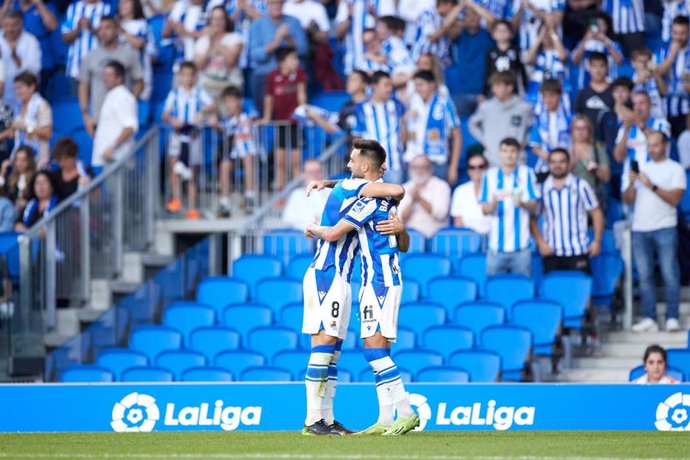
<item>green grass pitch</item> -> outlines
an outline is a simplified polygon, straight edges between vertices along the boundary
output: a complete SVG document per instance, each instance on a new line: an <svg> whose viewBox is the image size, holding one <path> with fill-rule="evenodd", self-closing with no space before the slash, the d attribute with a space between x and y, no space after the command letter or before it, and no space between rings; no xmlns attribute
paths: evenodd
<svg viewBox="0 0 690 460"><path fill-rule="evenodd" d="M690 433L630 432L461 432L413 433L400 437L305 437L298 433L280 432L251 432L118 433L0 434L0 459L269 459L298 460L321 459L367 460L410 459L446 460L468 458L478 458L486 460L519 458L524 460L554 458L623 459L646 458L690 458Z"/></svg>

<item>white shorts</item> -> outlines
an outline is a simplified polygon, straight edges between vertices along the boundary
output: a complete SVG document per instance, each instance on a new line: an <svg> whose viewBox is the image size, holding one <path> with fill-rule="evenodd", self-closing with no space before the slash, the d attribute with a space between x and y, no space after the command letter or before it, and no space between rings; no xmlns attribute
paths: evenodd
<svg viewBox="0 0 690 460"><path fill-rule="evenodd" d="M359 294L360 302L361 338L372 337L377 331L381 332L382 336L394 342L397 336L397 332L398 318L403 285L391 286L377 294L371 284L362 287Z"/></svg>
<svg viewBox="0 0 690 460"><path fill-rule="evenodd" d="M323 272L310 267L305 274L303 283L304 307L302 333L316 335L322 328L326 335L339 338L343 341L346 337L350 319L352 294L350 284L335 273L335 267Z"/></svg>
<svg viewBox="0 0 690 460"><path fill-rule="evenodd" d="M188 166L198 166L202 164L202 142L203 132L202 132L192 138L190 143L189 158L189 162ZM181 145L180 134L172 131L169 138L168 153L170 157L175 158L179 157L181 149Z"/></svg>

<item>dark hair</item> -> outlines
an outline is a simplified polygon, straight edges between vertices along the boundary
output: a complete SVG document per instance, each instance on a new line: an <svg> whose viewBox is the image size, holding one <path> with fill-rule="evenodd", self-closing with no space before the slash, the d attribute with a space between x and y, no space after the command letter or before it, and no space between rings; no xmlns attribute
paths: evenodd
<svg viewBox="0 0 690 460"><path fill-rule="evenodd" d="M405 21L399 17L391 15L387 15L379 18L379 22L383 23L389 30L396 32L402 32L405 28Z"/></svg>
<svg viewBox="0 0 690 460"><path fill-rule="evenodd" d="M635 48L631 53L631 58L633 61L636 57L641 56L646 56L651 58L652 57L652 53L650 49L646 47Z"/></svg>
<svg viewBox="0 0 690 460"><path fill-rule="evenodd" d="M639 91L635 91L632 96L633 97L637 95L643 95L651 105L651 97L648 92L641 90L637 90Z"/></svg>
<svg viewBox="0 0 690 460"><path fill-rule="evenodd" d="M480 152L474 152L472 153L468 153L467 159L466 162L466 167L469 167L469 161L475 158L480 158L483 160L485 168L489 164L488 161L484 155Z"/></svg>
<svg viewBox="0 0 690 460"><path fill-rule="evenodd" d="M499 146L504 146L518 148L516 149L521 150L521 145L516 138L512 137L508 137L501 140Z"/></svg>
<svg viewBox="0 0 690 460"><path fill-rule="evenodd" d="M377 30L374 28L369 27L364 29L363 28L362 35L369 32L370 33L372 33L377 34Z"/></svg>
<svg viewBox="0 0 690 460"><path fill-rule="evenodd" d="M223 90L222 94L222 98L228 98L232 97L240 99L243 98L243 95L239 88L235 86L228 86Z"/></svg>
<svg viewBox="0 0 690 460"><path fill-rule="evenodd" d="M545 79L542 83L540 88L540 92L544 93L545 92L550 92L560 94L562 94L563 88L562 90L562 85L560 81L555 79Z"/></svg>
<svg viewBox="0 0 690 460"><path fill-rule="evenodd" d="M133 19L145 19L145 15L144 12L143 7L140 0L131 0L133 3Z"/></svg>
<svg viewBox="0 0 690 460"><path fill-rule="evenodd" d="M76 158L78 153L78 145L72 138L68 137L62 137L56 141L55 146L54 144L52 155L55 160L59 160L66 157L69 158Z"/></svg>
<svg viewBox="0 0 690 460"><path fill-rule="evenodd" d="M373 73L374 74L370 77L370 81L372 85L377 85L382 79L386 78L390 79L391 78L390 74L384 71L377 71Z"/></svg>
<svg viewBox="0 0 690 460"><path fill-rule="evenodd" d="M490 80L490 85L501 83L510 86L516 87L517 81L514 73L510 71L501 71L495 73L491 75Z"/></svg>
<svg viewBox="0 0 690 460"><path fill-rule="evenodd" d="M116 17L112 15L108 15L103 17L102 17L99 23L99 26L105 22L110 22L117 27L118 23L118 21Z"/></svg>
<svg viewBox="0 0 690 460"><path fill-rule="evenodd" d="M125 79L126 71L124 65L118 61L114 60L111 60L106 63L105 68L111 68L115 72L116 76L120 78Z"/></svg>
<svg viewBox="0 0 690 460"><path fill-rule="evenodd" d="M503 25L507 27L510 31L511 33L515 33L514 32L512 25L509 20L504 19L500 19L495 22L493 26L492 31L496 29L499 25Z"/></svg>
<svg viewBox="0 0 690 460"><path fill-rule="evenodd" d="M420 79L430 83L434 82L435 84L436 80L435 76L432 71L424 70L420 70L415 73L413 78L416 79Z"/></svg>
<svg viewBox="0 0 690 460"><path fill-rule="evenodd" d="M682 15L678 15L673 19L672 24L673 25L679 25L690 26L690 19L688 16Z"/></svg>
<svg viewBox="0 0 690 460"><path fill-rule="evenodd" d="M439 5L446 4L458 5L458 0L437 0L436 2L437 6Z"/></svg>
<svg viewBox="0 0 690 460"><path fill-rule="evenodd" d="M371 80L369 76L366 72L357 69L352 71L352 74L356 74L360 76L364 82L365 84L369 85L371 82Z"/></svg>
<svg viewBox="0 0 690 460"><path fill-rule="evenodd" d="M210 24L212 17L214 11L219 10L223 13L223 15L225 22L225 31L228 32L232 32L233 30L233 24L228 18L225 8L222 6L217 6L213 8L212 8L208 15L207 21L207 25L211 25Z"/></svg>
<svg viewBox="0 0 690 460"><path fill-rule="evenodd" d="M5 14L5 18L12 19L18 19L23 22L23 15L20 11L13 8L10 8Z"/></svg>
<svg viewBox="0 0 690 460"><path fill-rule="evenodd" d="M38 80L36 76L30 72L24 71L14 77L14 83L22 83L28 86L33 86L36 90L38 87Z"/></svg>
<svg viewBox="0 0 690 460"><path fill-rule="evenodd" d="M292 47L279 47L275 52L275 56L278 63L282 63L290 54L295 53L296 53L296 49Z"/></svg>
<svg viewBox="0 0 690 460"><path fill-rule="evenodd" d="M643 362L647 362L646 361L652 353L657 353L661 354L663 359L664 363L667 363L667 354L666 350L662 347L656 344L655 344L648 346L645 350L643 358Z"/></svg>
<svg viewBox="0 0 690 460"><path fill-rule="evenodd" d="M180 63L180 64L178 72L181 72L184 68L189 69L193 71L195 74L197 71L197 67L195 63L191 61L184 61Z"/></svg>
<svg viewBox="0 0 690 460"><path fill-rule="evenodd" d="M386 161L386 151L378 141L367 139L355 139L353 142L353 148L360 150L360 155L368 158L375 170L379 170Z"/></svg>
<svg viewBox="0 0 690 460"><path fill-rule="evenodd" d="M558 148L555 148L549 152L549 157L550 157L555 154L564 154L569 162L570 160L570 155L568 151L564 148L560 147L556 147Z"/></svg>
<svg viewBox="0 0 690 460"><path fill-rule="evenodd" d="M35 186L37 179L41 176L45 176L48 180L51 186L52 190L52 194L55 194L57 189L57 182L54 175L51 171L45 170L38 170L31 180L30 188L29 188L32 198L36 198L35 191Z"/></svg>
<svg viewBox="0 0 690 460"><path fill-rule="evenodd" d="M626 87L631 92L634 88L634 83L630 78L626 77L619 77L615 79L614 79L610 86L613 88L623 86L621 87Z"/></svg>
<svg viewBox="0 0 690 460"><path fill-rule="evenodd" d="M588 60L590 62L597 61L602 62L608 66L608 59L606 55L600 52L593 52L589 55Z"/></svg>

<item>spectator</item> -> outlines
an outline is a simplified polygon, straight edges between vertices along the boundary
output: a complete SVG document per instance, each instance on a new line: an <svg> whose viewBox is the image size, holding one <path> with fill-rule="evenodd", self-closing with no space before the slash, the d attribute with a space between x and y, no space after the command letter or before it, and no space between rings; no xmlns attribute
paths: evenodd
<svg viewBox="0 0 690 460"><path fill-rule="evenodd" d="M4 100L13 108L17 108L21 103L12 84L16 76L24 72L29 72L35 75L39 75L41 70L41 50L37 38L23 29L23 15L18 11L13 9L8 11L2 19L2 32L0 36L0 50L5 69L4 81L9 83L4 85Z"/></svg>
<svg viewBox="0 0 690 460"><path fill-rule="evenodd" d="M532 122L533 107L515 94L516 80L515 76L509 71L495 73L490 82L494 97L483 102L479 106L475 114L470 118L468 127L471 135L481 143L485 150L485 154L490 166L496 166L500 164L499 151L500 140L511 137L517 139L521 146L526 143L527 134Z"/></svg>
<svg viewBox="0 0 690 460"><path fill-rule="evenodd" d="M512 71L517 78L516 92L521 95L527 81L526 72L521 60L521 54L519 48L513 43L514 33L510 22L504 19L500 19L494 23L491 36L495 43L488 51L485 78L485 93L489 94L490 90L490 79L493 74L504 71Z"/></svg>
<svg viewBox="0 0 690 460"><path fill-rule="evenodd" d="M385 181L399 184L403 182L402 147L406 139L406 127L402 120L405 110L403 105L393 97L393 86L391 76L384 72L375 72L371 78L371 95L369 99L358 105L356 113L356 123L353 132L354 136L378 141L387 151L387 164L388 168L384 177Z"/></svg>
<svg viewBox="0 0 690 460"><path fill-rule="evenodd" d="M531 276L531 252L529 248L529 227L530 213L535 212L539 196L534 172L526 166L517 164L523 146L514 138L506 138L501 141L499 149L500 166L490 168L483 177L479 201L484 215L491 215L491 229L489 233L489 247L486 264L488 276L508 272Z"/></svg>
<svg viewBox="0 0 690 460"><path fill-rule="evenodd" d="M204 34L205 22L205 4L204 0L177 0L167 17L162 31L162 35L165 44L174 44L176 49L175 65L172 70L176 72L180 63L184 61L193 61L195 56L195 41Z"/></svg>
<svg viewBox="0 0 690 460"><path fill-rule="evenodd" d="M687 16L679 16L674 19L671 31L671 42L667 48L661 50L658 59L659 64L658 71L666 79L668 90L666 114L671 125L671 132L674 137L678 136L685 126L685 120L690 110L690 97L688 93L688 86L690 82L690 77L687 70L690 59L690 47L689 43L690 33L690 21Z"/></svg>
<svg viewBox="0 0 690 460"><path fill-rule="evenodd" d="M218 155L221 159L220 170L220 178L221 192L219 212L219 217L230 217L230 195L235 164L241 161L242 175L244 182L244 206L247 211L251 211L255 204L256 194L257 170L256 166L258 150L254 142L252 121L250 115L243 111L243 96L240 89L230 86L225 89L222 94L223 111L225 115L219 124L222 131L222 141L219 145L220 149Z"/></svg>
<svg viewBox="0 0 690 460"><path fill-rule="evenodd" d="M36 152L39 169L45 166L50 162L49 144L53 131L53 121L51 108L47 101L38 93L38 82L35 76L27 71L17 75L14 79L14 88L21 105L17 111L17 114L10 128L1 134L1 138L14 137L14 151L25 144L29 146Z"/></svg>
<svg viewBox="0 0 690 460"><path fill-rule="evenodd" d="M17 213L14 205L10 199L8 198L6 190L4 188L0 188L0 232L11 232L15 223L17 219Z"/></svg>
<svg viewBox="0 0 690 460"><path fill-rule="evenodd" d="M103 78L105 66L110 62L117 61L125 70L126 79L125 85L136 98L141 94L144 86L139 54L128 46L123 46L119 42L117 21L111 17L101 19L98 31L98 37L102 45L85 56L81 64L79 78L79 103L85 128L90 135L94 136L96 126L100 121L101 110L106 94L109 90Z"/></svg>
<svg viewBox="0 0 690 460"><path fill-rule="evenodd" d="M330 24L325 6L321 2L314 0L287 0L283 7L283 14L298 19L302 28L305 30L309 42L314 46L319 43L327 43L329 39L330 28Z"/></svg>
<svg viewBox="0 0 690 460"><path fill-rule="evenodd" d="M596 52L589 56L588 68L590 77L588 85L580 90L577 94L574 105L574 111L579 114L584 114L590 121L594 127L598 124L601 116L607 111L613 108L614 103L612 90L607 80L608 68L607 57L600 53Z"/></svg>
<svg viewBox="0 0 690 460"><path fill-rule="evenodd" d="M429 53L425 53L418 59L415 71L416 72L424 70L433 72L437 84L439 93L444 97L451 97L450 92L444 82L445 81L444 72L441 68L438 59L433 55ZM410 105L415 98L419 99L420 97L416 90L416 86L413 79L409 79L407 83L405 90L398 92L399 99L407 105Z"/></svg>
<svg viewBox="0 0 690 460"><path fill-rule="evenodd" d="M572 142L571 146L572 158L569 156L572 175L577 178L585 180L595 192L598 199L602 204L605 199L606 190L605 185L610 181L611 175L608 156L602 146L595 142L593 126L588 118L582 114L578 114L573 119L571 125L571 138Z"/></svg>
<svg viewBox="0 0 690 460"><path fill-rule="evenodd" d="M548 162L550 174L542 186L540 215L542 219L542 229L535 216L531 219L530 228L532 235L543 258L543 267L545 273L557 270L577 270L591 274L589 258L597 256L601 250L601 241L604 228L604 216L594 192L587 182L570 173L570 156L566 149L556 148L550 152ZM594 231L594 240L588 243L588 216L590 217Z"/></svg>
<svg viewBox="0 0 690 460"><path fill-rule="evenodd" d="M613 81L611 85L614 104L612 109L603 113L596 129L596 139L604 144L611 168L612 174L612 181L611 194L615 197L619 198L620 188L620 176L622 171L622 167L619 161L615 160L614 152L616 144L616 139L624 117L630 116L632 107L631 96L634 84L628 77L620 77Z"/></svg>
<svg viewBox="0 0 690 460"><path fill-rule="evenodd" d="M102 78L107 91L100 110L98 125L95 131L91 164L96 175L100 174L105 164L117 160L127 153L134 145L134 136L138 130L137 100L124 84L126 78L125 67L117 61L110 61L105 66L102 73Z"/></svg>
<svg viewBox="0 0 690 460"><path fill-rule="evenodd" d="M3 161L0 171L0 184L6 192L11 201L15 204L17 215L21 216L29 199L32 197L32 190L30 185L37 170L35 159L35 151L30 147L25 145L17 149L12 160L7 159Z"/></svg>
<svg viewBox="0 0 690 460"><path fill-rule="evenodd" d="M295 49L300 59L304 60L308 51L308 46L306 36L297 19L282 14L283 0L267 0L268 14L253 22L251 28L250 54L251 66L253 70L251 90L257 111L263 107L265 91L267 87L268 76L271 71L275 70L277 66L275 56L278 49L282 47L291 47Z"/></svg>
<svg viewBox="0 0 690 460"><path fill-rule="evenodd" d="M527 100L534 104L539 102L540 89L543 82L550 79L557 80L562 83L568 81L568 54L563 45L557 33L545 23L541 28L537 39L529 49L525 58L525 64L529 65L533 67L529 75L529 81L527 85Z"/></svg>
<svg viewBox="0 0 690 460"><path fill-rule="evenodd" d="M480 234L485 235L489 233L491 226L491 218L484 214L479 203L483 173L488 167L488 161L484 158L482 154L469 155L467 162L467 171L471 180L458 187L453 191L450 212L455 227L462 227L471 229Z"/></svg>
<svg viewBox="0 0 690 460"><path fill-rule="evenodd" d="M664 44L668 44L671 40L671 33L673 21L677 16L690 16L690 10L685 0L666 0L661 2L663 6L663 12L661 34L661 38Z"/></svg>
<svg viewBox="0 0 690 460"><path fill-rule="evenodd" d="M324 188L318 191L314 190L306 197L303 187L297 187L289 196L282 215L282 221L287 227L299 230L303 230L310 224L316 221L320 221L325 204L331 192L331 188ZM313 181L319 181L324 179L324 172L320 161L313 159L304 161L302 175L303 183L308 184Z"/></svg>
<svg viewBox="0 0 690 460"><path fill-rule="evenodd" d="M647 137L651 131L660 131L670 137L670 125L664 118L651 118L651 100L648 94L643 92L635 92L632 97L633 107L632 112L626 108L620 108L621 114L622 126L619 128L614 151L614 157L618 162L622 162L627 158L626 167L629 167L629 162L634 161L645 162L649 160L648 153L646 149L648 140Z"/></svg>
<svg viewBox="0 0 690 460"><path fill-rule="evenodd" d="M212 9L209 16L208 25L203 34L197 41L195 45L195 61L199 74L199 85L219 104L223 90L229 86L243 87L243 77L241 69L238 65L243 45L241 36L234 32L223 7L219 6Z"/></svg>
<svg viewBox="0 0 690 460"><path fill-rule="evenodd" d="M370 75L377 71L389 72L390 68L388 64L388 58L383 53L376 29L365 29L362 35L362 39L364 46L364 53L359 60L355 62L355 70L360 70L365 72Z"/></svg>
<svg viewBox="0 0 690 460"><path fill-rule="evenodd" d="M335 123L324 117L322 111L315 110L311 107L305 108L305 115L328 133L333 134L343 131L349 135L356 124L356 118L357 106L365 101L368 97L366 92L370 81L369 77L365 72L356 70L348 76L346 87L347 92L351 98L348 102L346 102L337 115L337 122Z"/></svg>
<svg viewBox="0 0 690 460"><path fill-rule="evenodd" d="M538 38L539 31L543 23L549 24L556 33L560 34L561 24L565 10L566 2L563 0L555 0L547 2L540 1L535 3L528 0L526 1L514 2L514 13L512 19L513 29L519 31L519 43L522 50L528 50Z"/></svg>
<svg viewBox="0 0 690 460"><path fill-rule="evenodd" d="M657 65L653 60L651 51L646 48L632 50L631 63L635 71L632 77L635 86L633 91L640 91L645 92L649 95L652 102L651 116L655 118L664 118L664 112L665 110L663 98L668 92L668 88L663 78L659 73Z"/></svg>
<svg viewBox="0 0 690 460"><path fill-rule="evenodd" d="M453 102L439 94L433 73L429 71L418 71L414 76L415 85L420 98L415 98L405 116L408 127L407 147L404 160L409 162L418 155L426 155L434 166L434 175L447 181L451 185L457 182L458 167L462 145L462 135L460 127L460 121Z"/></svg>
<svg viewBox="0 0 690 460"><path fill-rule="evenodd" d="M593 53L598 53L602 54L607 62L607 74L604 79L618 77L617 66L623 62L624 57L620 45L611 38L612 34L609 25L609 19L604 13L600 13L595 16L590 18L590 22L584 37L572 52L572 60L575 65L579 65L578 86L583 87L589 83L590 59Z"/></svg>
<svg viewBox="0 0 690 460"><path fill-rule="evenodd" d="M690 116L688 119L688 124L686 125L686 129L682 132L677 141L677 145L679 158L679 162L685 170L690 170Z"/></svg>
<svg viewBox="0 0 690 460"><path fill-rule="evenodd" d="M359 62L365 53L365 49L363 41L363 30L376 27L376 17L380 17L395 14L395 9L394 0L380 0L376 2L371 2L368 0L347 0L339 2L335 20L335 36L340 40L345 39L345 47L344 66L345 74L349 74L355 67L355 63Z"/></svg>
<svg viewBox="0 0 690 460"><path fill-rule="evenodd" d="M395 16L385 16L378 19L376 30L381 41L382 51L386 57L388 66L390 69L393 80L396 87L406 84L411 78L415 70L415 65L402 37L404 33L405 24L403 20Z"/></svg>
<svg viewBox="0 0 690 460"><path fill-rule="evenodd" d="M539 183L543 182L548 174L548 162L549 152L557 147L569 149L571 141L570 131L571 113L562 100L562 85L556 80L551 79L544 81L540 90L543 101L543 108L536 116L529 142L533 152L537 157L537 161L535 169Z"/></svg>
<svg viewBox="0 0 690 460"><path fill-rule="evenodd" d="M307 103L306 88L306 76L301 68L297 53L294 48L279 48L276 53L279 68L270 72L267 78L267 86L264 99L263 123L269 123L275 120L281 124L277 129L278 144L276 150L277 163L276 168L276 189L281 191L291 176L297 177L301 160L302 141L298 126L292 118L293 114L298 106ZM290 155L289 166L287 161L288 151Z"/></svg>
<svg viewBox="0 0 690 460"><path fill-rule="evenodd" d="M100 43L96 35L101 19L112 14L111 5L100 0L78 0L68 6L65 20L62 25L61 30L63 42L69 45L67 58L66 71L67 75L74 79L79 79L81 63L87 54L98 47Z"/></svg>
<svg viewBox="0 0 690 460"><path fill-rule="evenodd" d="M611 0L607 0L603 2L603 9L612 19L613 27L613 31L618 37L626 54L629 55L633 49L644 46L644 32L645 28L644 19L644 0L632 0L623 2Z"/></svg>
<svg viewBox="0 0 690 460"><path fill-rule="evenodd" d="M656 253L665 288L666 299L666 331L675 332L681 329L678 317L680 286L680 277L678 259L677 207L687 186L685 172L679 164L667 157L668 139L665 133L658 131L650 131L647 137L647 152L651 161L646 162L638 161L638 172L631 168L624 173L622 185L624 203L634 203L632 218L632 240L633 254L639 277L640 295L643 313L643 318L631 328L634 332L657 331L656 291L654 258Z"/></svg>
<svg viewBox="0 0 690 460"><path fill-rule="evenodd" d="M404 39L409 49L415 42L417 21L423 11L432 8L436 5L436 0L397 0L397 14L405 23L405 30ZM396 14L394 12L389 14Z"/></svg>
<svg viewBox="0 0 690 460"><path fill-rule="evenodd" d="M460 30L453 29L451 36L454 38L453 57L458 72L455 83L457 94L453 95L459 114L463 117L467 117L475 111L478 103L482 100L485 89L485 78L487 61L486 56L493 44L489 32L481 27L481 14L489 15L481 6L474 2L465 2L464 21L458 22Z"/></svg>
<svg viewBox="0 0 690 460"><path fill-rule="evenodd" d="M0 97L0 133L3 133L10 129L14 120L15 111L4 101ZM1 135L0 135L0 163L9 158L11 150L11 145L12 135L6 137ZM0 87L4 84L0 83ZM0 88L0 93L3 91Z"/></svg>
<svg viewBox="0 0 690 460"><path fill-rule="evenodd" d="M171 90L166 99L162 116L162 120L172 128L169 140L168 151L170 158L170 177L172 197L165 207L169 212L178 212L183 210L181 181L187 181L187 196L188 204L186 216L189 220L201 218L200 212L196 208L197 188L195 172L202 163L202 144L201 129L207 116L213 121L211 115L215 113L216 107L212 98L197 84L197 70L195 64L189 61L185 61L180 64L176 78L179 82L179 86Z"/></svg>
<svg viewBox="0 0 690 460"><path fill-rule="evenodd" d="M398 214L404 225L423 234L426 238L430 238L440 229L448 226L449 210L451 190L447 182L433 175L434 165L426 155L418 155L409 163L409 174L410 180L402 185L406 193L398 208Z"/></svg>
<svg viewBox="0 0 690 460"><path fill-rule="evenodd" d="M433 54L439 58L441 66L445 68L449 64L450 58L449 48L450 44L448 33L451 28L454 24L463 6L458 4L458 0L437 0L435 7L426 9L419 14L416 23L416 36L415 41L412 47L412 57L415 61L424 53L429 53Z"/></svg>
<svg viewBox="0 0 690 460"><path fill-rule="evenodd" d="M36 173L29 188L33 191L33 198L28 202L20 220L15 223L14 229L18 232L25 232L45 216L49 214L57 205L59 200L56 193L55 180L51 172L43 170Z"/></svg>
<svg viewBox="0 0 690 460"><path fill-rule="evenodd" d="M64 200L75 193L82 187L86 186L90 182L90 177L88 172L78 159L78 145L70 137L63 137L58 140L53 148L53 157L60 167L55 178L55 191L60 201Z"/></svg>
<svg viewBox="0 0 690 460"><path fill-rule="evenodd" d="M650 345L645 350L643 358L643 362L645 374L633 381L632 383L639 384L676 384L680 382L667 375L667 354L665 349L658 345Z"/></svg>
<svg viewBox="0 0 690 460"><path fill-rule="evenodd" d="M155 56L157 49L151 29L144 15L144 11L140 0L120 0L118 12L120 23L120 43L124 45L129 45L132 49L138 53L139 57L140 66L142 70L143 88L138 98L147 102L150 98L152 89L152 79L153 75L152 64L152 56Z"/></svg>
<svg viewBox="0 0 690 460"><path fill-rule="evenodd" d="M16 10L22 14L24 21L24 29L35 37L39 42L41 53L40 77L39 79L42 86L41 91L43 94L51 78L56 66L56 54L53 49L51 38L52 32L58 29L57 11L53 2L44 3L43 0L21 0L9 1L4 2L0 11L0 16L4 17L10 9Z"/></svg>

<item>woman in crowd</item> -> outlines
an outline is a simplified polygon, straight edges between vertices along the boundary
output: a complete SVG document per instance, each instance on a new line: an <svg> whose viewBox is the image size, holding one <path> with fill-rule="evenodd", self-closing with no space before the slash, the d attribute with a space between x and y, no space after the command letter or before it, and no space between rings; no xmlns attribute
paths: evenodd
<svg viewBox="0 0 690 460"><path fill-rule="evenodd" d="M591 122L588 117L582 114L578 114L573 119L571 123L571 166L573 175L586 180L597 194L597 198L601 201L605 196L605 185L610 181L611 175L608 157L604 148L594 141L594 131Z"/></svg>
<svg viewBox="0 0 690 460"><path fill-rule="evenodd" d="M467 162L467 169L470 180L457 188L453 192L450 211L453 221L455 227L462 227L471 229L481 234L485 235L489 233L491 224L491 217L484 214L479 203L480 190L483 176L489 165L485 157L480 153L469 154Z"/></svg>
<svg viewBox="0 0 690 460"><path fill-rule="evenodd" d="M666 374L667 368L667 354L665 349L658 345L650 345L645 351L643 359L645 374L633 381L633 383L640 384L675 384L679 382Z"/></svg>
<svg viewBox="0 0 690 460"><path fill-rule="evenodd" d="M120 21L120 41L130 46L140 54L141 66L143 74L144 88L140 95L140 99L145 101L149 100L152 89L152 63L151 58L155 51L156 47L140 0L120 0L118 10L118 14Z"/></svg>
<svg viewBox="0 0 690 460"><path fill-rule="evenodd" d="M18 215L22 214L28 201L32 196L30 185L37 170L34 150L30 147L25 145L18 148L15 152L13 160L5 160L0 168L0 185L6 192L9 199L13 202Z"/></svg>
<svg viewBox="0 0 690 460"><path fill-rule="evenodd" d="M78 160L78 146L70 137L63 137L57 141L53 149L53 158L59 165L59 170L55 179L56 193L60 200L64 200L74 193L80 188L88 184L90 180L89 174Z"/></svg>
<svg viewBox="0 0 690 460"><path fill-rule="evenodd" d="M439 60L433 53L424 53L418 58L417 67L412 75L421 70L431 71L434 75L436 81L439 94L445 97L450 97L450 93L445 83L445 76L440 64ZM400 91L398 92L402 102L409 106L414 97L420 97L417 93L413 78L410 78L405 88L405 91Z"/></svg>
<svg viewBox="0 0 690 460"><path fill-rule="evenodd" d="M21 232L25 232L35 224L45 215L52 211L57 205L59 201L58 197L56 193L55 179L49 171L42 170L35 174L31 188L33 191L33 198L28 202L20 219L15 225L15 231Z"/></svg>

